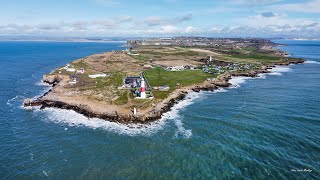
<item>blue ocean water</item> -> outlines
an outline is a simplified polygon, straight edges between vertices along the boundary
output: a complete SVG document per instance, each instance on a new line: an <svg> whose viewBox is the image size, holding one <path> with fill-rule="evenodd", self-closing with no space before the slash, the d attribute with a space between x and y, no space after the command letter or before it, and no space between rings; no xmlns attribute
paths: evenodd
<svg viewBox="0 0 320 180"><path fill-rule="evenodd" d="M176 105L171 112L165 114L161 120L141 128L134 126L127 126L96 119L88 119L72 111L55 109L25 109L21 107L23 99L40 95L49 88L41 83L42 75L77 58L100 52L121 49L121 43L81 43L59 42L0 42L0 143L0 179L33 178L74 178L139 179L226 179L230 178L261 179L281 179L308 178L316 179L320 177L320 41L283 41L277 41L288 45L280 48L288 52L293 56L306 58L308 62L304 64L275 68L271 74L252 79L244 78L232 79L233 87L213 92L190 93L187 98Z"/></svg>

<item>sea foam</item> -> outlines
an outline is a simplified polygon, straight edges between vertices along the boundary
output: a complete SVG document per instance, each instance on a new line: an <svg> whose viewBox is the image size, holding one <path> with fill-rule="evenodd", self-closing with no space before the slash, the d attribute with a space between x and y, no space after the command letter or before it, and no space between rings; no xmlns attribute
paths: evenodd
<svg viewBox="0 0 320 180"><path fill-rule="evenodd" d="M54 108L47 108L42 112L45 112L47 116L49 121L56 123L60 123L68 125L70 127L85 127L95 129L101 129L120 134L133 136L140 135L150 135L157 132L162 129L165 125L167 121L158 121L147 124L129 124L127 125L119 123L107 121L102 119L94 118L88 118L83 115L71 110L67 110Z"/></svg>
<svg viewBox="0 0 320 180"><path fill-rule="evenodd" d="M19 97L18 95L10 99L8 99L6 104L9 106L10 106L14 105L12 103L17 100L20 96Z"/></svg>
<svg viewBox="0 0 320 180"><path fill-rule="evenodd" d="M180 112L182 112L180 111L193 103L194 103L195 99L199 99L199 98L203 97L203 93L201 92L198 93L190 91L186 96L185 99L176 104L172 107L171 111L164 113L160 121L169 120L173 120L175 125L176 125L177 129L175 133L175 137L177 137L190 138L192 135L192 130L190 129L186 129L184 126Z"/></svg>
<svg viewBox="0 0 320 180"><path fill-rule="evenodd" d="M94 118L88 118L83 115L71 110L60 109L54 108L47 108L43 110L37 110L34 112L41 113L45 113L49 121L56 123L60 123L68 125L70 127L83 127L95 129L101 129L105 130L119 134L132 136L136 136L140 135L145 136L149 136L158 132L166 126L171 119L177 127L175 134L176 137L181 137L188 138L192 136L192 132L191 129L186 129L184 126L181 115L178 113L183 109L193 103L195 99L202 97L202 93L189 92L185 99L180 101L172 107L171 111L167 112L163 114L161 119L156 121L145 124L124 124L113 122L107 121L102 119Z"/></svg>
<svg viewBox="0 0 320 180"><path fill-rule="evenodd" d="M288 72L293 70L289 67L287 66L277 66L273 68L269 71L274 72L281 72L279 73L284 72Z"/></svg>
<svg viewBox="0 0 320 180"><path fill-rule="evenodd" d="M320 64L320 62L316 61L308 60L304 63L309 64Z"/></svg>
<svg viewBox="0 0 320 180"><path fill-rule="evenodd" d="M232 77L229 81L230 84L231 82L231 87L229 88L237 88L241 86L241 84L245 83L247 79L253 79L250 77L236 76L237 77Z"/></svg>
<svg viewBox="0 0 320 180"><path fill-rule="evenodd" d="M7 100L6 104L10 107L12 107L14 109L18 107L23 106L22 103L25 98L25 96L17 95L16 96L12 98Z"/></svg>
<svg viewBox="0 0 320 180"><path fill-rule="evenodd" d="M272 72L267 75L278 76L282 76L282 73L278 72Z"/></svg>

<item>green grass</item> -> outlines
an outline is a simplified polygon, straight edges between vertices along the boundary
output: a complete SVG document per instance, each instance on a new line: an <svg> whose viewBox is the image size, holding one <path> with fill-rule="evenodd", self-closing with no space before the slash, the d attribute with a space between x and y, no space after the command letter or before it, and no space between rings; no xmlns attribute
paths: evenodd
<svg viewBox="0 0 320 180"><path fill-rule="evenodd" d="M109 77L103 78L106 80L105 85L106 86L115 86L117 87L122 85L123 79L125 75L124 74L119 72L114 72L116 73L109 73L112 75Z"/></svg>
<svg viewBox="0 0 320 180"><path fill-rule="evenodd" d="M168 95L173 91L161 91L155 90L154 89L153 94L156 99L164 99L168 97Z"/></svg>
<svg viewBox="0 0 320 180"><path fill-rule="evenodd" d="M143 54L151 56L170 56L168 55L177 56L206 56L206 54L205 53L201 53L193 51L185 50L181 51L180 49L176 50L166 51L161 52L157 51L140 51L141 54Z"/></svg>
<svg viewBox="0 0 320 180"><path fill-rule="evenodd" d="M85 68L85 69L89 67L85 62L81 61L80 62L74 63L74 62L70 64L73 66L77 69L84 68Z"/></svg>
<svg viewBox="0 0 320 180"><path fill-rule="evenodd" d="M231 57L242 59L253 59L261 61L274 61L279 60L282 58L280 57L276 57L260 54L256 53L258 54L251 54L247 55L235 54L231 55Z"/></svg>
<svg viewBox="0 0 320 180"><path fill-rule="evenodd" d="M151 86L159 86L168 85L170 86L170 90L177 88L177 84L180 84L180 86L186 86L194 84L200 83L206 80L207 78L214 77L214 75L204 73L200 70L194 70L174 71L167 71L159 67L145 72L145 75L147 79Z"/></svg>
<svg viewBox="0 0 320 180"><path fill-rule="evenodd" d="M146 61L150 59L145 55L142 55L140 54L138 55L130 55L131 57L139 61Z"/></svg>
<svg viewBox="0 0 320 180"><path fill-rule="evenodd" d="M98 88L103 88L105 85L105 80L104 82L103 78L96 78L96 83L97 81L96 86Z"/></svg>
<svg viewBox="0 0 320 180"><path fill-rule="evenodd" d="M122 85L123 79L125 75L123 73L117 72L115 73L111 73L111 76L109 77L100 77L93 79L88 79L88 81L97 82L96 84L96 88L100 88L111 87L117 87Z"/></svg>
<svg viewBox="0 0 320 180"><path fill-rule="evenodd" d="M121 92L118 99L115 100L115 104L118 105L124 105L128 103L128 99L127 94L128 93L126 90L125 92Z"/></svg>

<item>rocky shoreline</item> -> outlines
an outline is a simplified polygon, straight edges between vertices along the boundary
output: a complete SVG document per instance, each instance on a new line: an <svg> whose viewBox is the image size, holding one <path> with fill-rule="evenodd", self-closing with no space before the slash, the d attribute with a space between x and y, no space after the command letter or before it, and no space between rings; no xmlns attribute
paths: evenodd
<svg viewBox="0 0 320 180"><path fill-rule="evenodd" d="M291 61L284 63L278 63L264 66L261 70L255 70L248 72L243 72L227 73L220 75L217 79L210 83L205 83L201 85L196 85L187 89L179 90L178 91L177 95L163 103L163 105L160 110L154 111L152 115L144 116L136 116L132 114L122 115L124 114L112 113L96 113L90 110L91 109L84 105L74 105L66 103L61 101L43 100L41 99L44 97L53 90L51 89L47 92L35 100L29 99L24 100L24 106L40 106L40 109L51 107L72 110L85 116L89 118L96 118L103 119L108 121L121 123L125 124L132 123L146 123L150 122L155 121L161 118L164 113L169 112L174 105L185 98L189 90L196 92L205 91L213 91L219 88L224 88L232 86L228 81L233 77L237 76L250 77L256 77L260 74L266 73L270 73L269 70L279 65L281 66L286 65L303 63L306 61L298 59L300 60ZM59 83L62 78L52 78L50 79L45 79L44 82L49 84L53 87Z"/></svg>

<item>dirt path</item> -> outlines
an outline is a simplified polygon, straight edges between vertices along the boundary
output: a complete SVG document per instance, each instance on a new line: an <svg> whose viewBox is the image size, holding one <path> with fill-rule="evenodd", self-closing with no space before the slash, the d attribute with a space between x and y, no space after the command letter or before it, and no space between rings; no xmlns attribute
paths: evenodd
<svg viewBox="0 0 320 180"><path fill-rule="evenodd" d="M131 102L130 93L132 92L128 91L127 94L127 98L128 100L127 105L130 106L131 106Z"/></svg>

